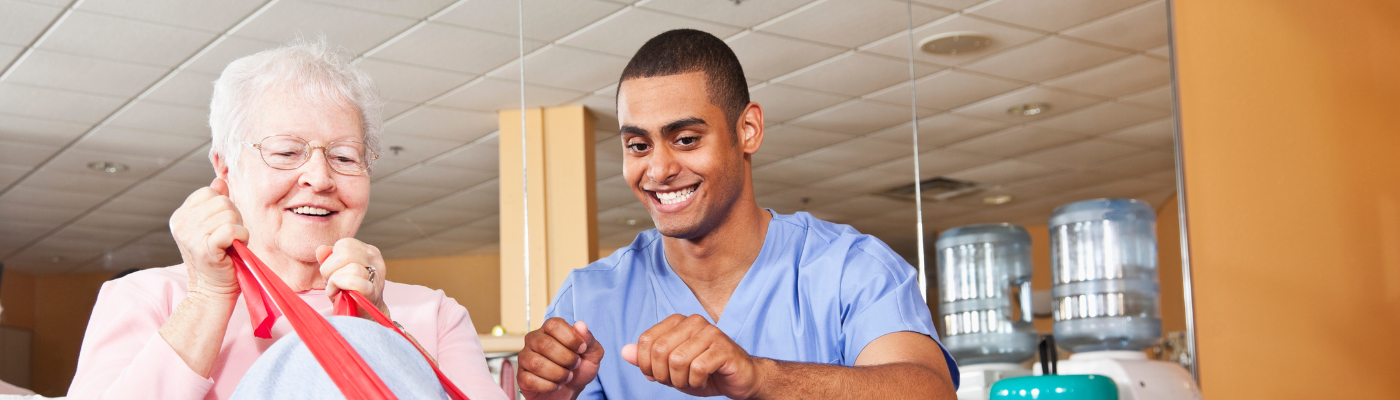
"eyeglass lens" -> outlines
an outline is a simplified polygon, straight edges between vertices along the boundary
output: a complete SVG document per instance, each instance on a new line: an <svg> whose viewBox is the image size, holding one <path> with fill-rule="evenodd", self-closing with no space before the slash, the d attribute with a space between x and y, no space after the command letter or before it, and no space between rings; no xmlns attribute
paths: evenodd
<svg viewBox="0 0 1400 400"><path fill-rule="evenodd" d="M269 166L279 169L295 169L304 164L309 158L310 147L308 143L298 138L287 136L271 136L263 140L260 144L260 151L264 160ZM325 157L332 168L338 172L351 175L363 173L367 168L367 151L362 144L355 142L337 142L325 149Z"/></svg>

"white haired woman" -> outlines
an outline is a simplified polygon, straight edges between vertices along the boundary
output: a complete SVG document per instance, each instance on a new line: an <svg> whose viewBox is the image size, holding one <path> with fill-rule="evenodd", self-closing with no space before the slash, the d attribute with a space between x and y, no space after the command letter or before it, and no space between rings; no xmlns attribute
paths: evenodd
<svg viewBox="0 0 1400 400"><path fill-rule="evenodd" d="M295 373L287 362L311 360L295 343L292 330L285 318L273 325L271 339L255 338L230 257L224 252L236 239L244 242L305 302L325 315L331 314L333 296L342 289L359 292L414 337L454 383L474 400L507 398L489 374L480 344L466 309L437 290L385 281L385 263L378 249L353 238L366 213L370 190L369 173L379 139L382 119L372 80L343 54L320 42L299 41L230 62L216 83L209 114L213 139L210 157L217 177L209 187L196 190L172 216L169 224L184 261L182 265L145 270L104 284L89 323L69 396L78 398L227 399L237 390L241 397L301 397L279 391L330 383L320 368ZM378 353L409 355L424 368L427 364L405 340L373 323L353 317L331 317L332 322L397 394L407 382L424 382L430 395L441 391L429 368L427 380L402 379L405 368L381 368ZM294 384L265 382L280 377Z"/></svg>

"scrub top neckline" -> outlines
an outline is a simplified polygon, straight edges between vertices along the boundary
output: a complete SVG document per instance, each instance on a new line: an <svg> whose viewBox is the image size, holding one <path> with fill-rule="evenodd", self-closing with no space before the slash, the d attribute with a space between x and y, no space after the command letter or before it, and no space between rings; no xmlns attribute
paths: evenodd
<svg viewBox="0 0 1400 400"><path fill-rule="evenodd" d="M771 215L760 252L730 296L717 323L712 319L699 301L697 296L672 268L665 256L664 245L658 242L658 254L664 269L660 271L658 278L663 287L670 293L677 294L671 299L674 312L683 315L699 315L731 337L737 337L746 325L750 315L771 276L773 260L775 227L779 223L777 214L772 209L764 209ZM667 316L661 315L662 320Z"/></svg>

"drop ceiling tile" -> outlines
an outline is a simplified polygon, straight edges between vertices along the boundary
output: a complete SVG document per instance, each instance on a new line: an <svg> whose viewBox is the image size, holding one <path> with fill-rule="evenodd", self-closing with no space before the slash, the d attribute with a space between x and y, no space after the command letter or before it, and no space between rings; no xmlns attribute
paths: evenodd
<svg viewBox="0 0 1400 400"><path fill-rule="evenodd" d="M501 198L500 183L493 181L469 189L454 193L437 201L433 201L433 207L450 208L454 210L467 210L500 211Z"/></svg>
<svg viewBox="0 0 1400 400"><path fill-rule="evenodd" d="M882 140L862 138L843 142L822 148L802 155L798 159L833 165L861 168L901 158L912 155L913 151L910 147L900 145Z"/></svg>
<svg viewBox="0 0 1400 400"><path fill-rule="evenodd" d="M6 114L6 111L0 111L0 140L4 140L58 146L65 145L84 133L92 126L89 124L34 118L11 114Z"/></svg>
<svg viewBox="0 0 1400 400"><path fill-rule="evenodd" d="M412 208L414 206L400 204L388 203L381 201L372 201L369 204L365 217L362 222L362 225L368 225ZM374 190L372 184L371 193Z"/></svg>
<svg viewBox="0 0 1400 400"><path fill-rule="evenodd" d="M157 217L101 211L96 211L85 216L74 223L71 227L128 230L135 230L148 231L168 227L170 217Z"/></svg>
<svg viewBox="0 0 1400 400"><path fill-rule="evenodd" d="M596 161L606 161L619 163L623 162L624 150L620 135L616 134L609 134L607 138L595 142L594 147ZM769 131L765 129L765 143Z"/></svg>
<svg viewBox="0 0 1400 400"><path fill-rule="evenodd" d="M1156 149L1119 158L1119 159L1095 166L1086 171L1104 177L1105 179L1138 177L1150 174L1175 170L1175 155L1168 149Z"/></svg>
<svg viewBox="0 0 1400 400"><path fill-rule="evenodd" d="M438 199L454 192L453 190L449 189L415 185L388 183L375 183L371 193L371 201L378 201L409 205L420 205Z"/></svg>
<svg viewBox="0 0 1400 400"><path fill-rule="evenodd" d="M964 170L975 167L994 163L998 160L992 157L950 150L931 150L919 154L920 179L925 180L940 176L947 176L952 172ZM914 182L914 167L913 156L907 156L896 160L877 165L871 168L903 176L906 182L910 183Z"/></svg>
<svg viewBox="0 0 1400 400"><path fill-rule="evenodd" d="M1174 142L1174 122L1171 117L1158 120L1126 128L1103 136L1105 138L1120 141L1167 149L1171 149Z"/></svg>
<svg viewBox="0 0 1400 400"><path fill-rule="evenodd" d="M216 175L210 161L207 157L196 156L186 160L158 175L157 178L165 181L176 182L185 184L205 186L209 185Z"/></svg>
<svg viewBox="0 0 1400 400"><path fill-rule="evenodd" d="M33 42L63 10L63 8L17 1L2 1L0 5L0 43L21 46L26 46Z"/></svg>
<svg viewBox="0 0 1400 400"><path fill-rule="evenodd" d="M198 108L207 110L212 98L213 88L213 82L218 79L218 75L185 69L178 72L155 88L144 98L146 99Z"/></svg>
<svg viewBox="0 0 1400 400"><path fill-rule="evenodd" d="M883 193L895 188L908 185L913 183L912 173L907 174L893 173L876 169L861 169L809 184L808 187L826 190L832 190L853 193L867 193L876 194Z"/></svg>
<svg viewBox="0 0 1400 400"><path fill-rule="evenodd" d="M404 161L393 159L381 159L374 162L371 166L371 179L375 180L390 176L399 171L418 164L420 162L414 161Z"/></svg>
<svg viewBox="0 0 1400 400"><path fill-rule="evenodd" d="M1050 86L1106 97L1117 97L1168 84L1170 83L1170 65L1165 61L1139 55L1134 55L1107 63L1046 82Z"/></svg>
<svg viewBox="0 0 1400 400"><path fill-rule="evenodd" d="M496 130L498 122L497 116L493 113L429 106L417 108L402 115L384 126L385 134L399 134L465 143L486 135Z"/></svg>
<svg viewBox="0 0 1400 400"><path fill-rule="evenodd" d="M116 153L109 151L101 151L73 148L68 148L54 157L44 168L48 170L85 174L101 177L111 177L115 179L137 179L147 176L172 162L174 160L159 160L149 157ZM95 161L108 161L121 163L129 166L128 171L112 174L95 171L88 168L88 164Z"/></svg>
<svg viewBox="0 0 1400 400"><path fill-rule="evenodd" d="M442 231L432 237L436 239L464 243L484 243L497 241L499 237L499 230L485 229L469 226L461 226Z"/></svg>
<svg viewBox="0 0 1400 400"><path fill-rule="evenodd" d="M1066 194L1066 196L1080 200L1085 200L1103 198L1134 198L1138 195L1172 189L1170 185L1157 182L1135 179L1124 179L1100 185L1082 189ZM1154 199L1139 199L1152 203Z"/></svg>
<svg viewBox="0 0 1400 400"><path fill-rule="evenodd" d="M31 222L9 219L0 219L0 251L0 256L6 255L11 251L16 248L27 244L35 238L40 236L48 232L59 225L56 223L43 223ZM8 262L13 260L5 260Z"/></svg>
<svg viewBox="0 0 1400 400"><path fill-rule="evenodd" d="M1087 22L1139 4L1143 0L1067 0L1055 2L1046 2L1031 0L1003 0L987 3L972 10L971 14L1031 28L1052 32Z"/></svg>
<svg viewBox="0 0 1400 400"><path fill-rule="evenodd" d="M1168 25L1167 8L1164 1L1152 1L1104 18L1065 30L1063 35L1089 40L1114 46L1136 50L1145 50L1168 43Z"/></svg>
<svg viewBox="0 0 1400 400"><path fill-rule="evenodd" d="M1176 175L1174 170L1172 171L1163 171L1142 176L1141 179L1160 183L1172 185L1173 191L1175 190L1176 180Z"/></svg>
<svg viewBox="0 0 1400 400"><path fill-rule="evenodd" d="M24 48L25 47L5 44L0 44L0 66L7 68L10 64L19 54L23 52Z"/></svg>
<svg viewBox="0 0 1400 400"><path fill-rule="evenodd" d="M1093 139L1069 144L1021 156L1020 159L1043 164L1074 168L1088 166L1134 154L1145 149L1136 145L1099 139Z"/></svg>
<svg viewBox="0 0 1400 400"><path fill-rule="evenodd" d="M433 160L432 165L440 165L496 173L499 168L499 137L491 137L493 138L480 140L475 143L455 150Z"/></svg>
<svg viewBox="0 0 1400 400"><path fill-rule="evenodd" d="M526 23L524 36L528 39L550 42L557 40L621 9L624 5L612 2L593 0L570 0L572 1L554 2L528 1L524 3ZM513 0L473 0L461 4L439 17L436 21L513 36L518 34L518 3Z"/></svg>
<svg viewBox="0 0 1400 400"><path fill-rule="evenodd" d="M1083 188L1105 183L1113 179L1085 171L1064 171L1008 185L1003 189L1016 195L1015 201L1019 203L1045 199L1071 192Z"/></svg>
<svg viewBox="0 0 1400 400"><path fill-rule="evenodd" d="M616 84L622 70L626 65L628 58L585 50L555 45L526 57L525 63L527 84L536 84L559 88L591 92L607 86ZM513 62L508 66L500 69L489 76L505 80L519 81L519 65Z"/></svg>
<svg viewBox="0 0 1400 400"><path fill-rule="evenodd" d="M870 101L854 101L826 109L795 120L791 124L812 129L816 129L854 135L862 135L910 121L913 117L909 108ZM928 116L934 112L921 109L919 117Z"/></svg>
<svg viewBox="0 0 1400 400"><path fill-rule="evenodd" d="M1014 157L1024 154L1064 144L1076 140L1083 139L1085 135L1030 126L1017 126L1005 130L981 136L952 145L949 149L1006 158Z"/></svg>
<svg viewBox="0 0 1400 400"><path fill-rule="evenodd" d="M514 60L519 56L519 40L513 35L506 35L435 23L429 23L398 39L391 44L375 52L374 57L464 73L483 74ZM541 42L527 40L525 50L527 54L541 46Z"/></svg>
<svg viewBox="0 0 1400 400"><path fill-rule="evenodd" d="M81 172L58 171L49 169L40 169L26 180L22 185L43 189L67 192L81 192L109 196L117 193L137 183L140 177L124 176L106 176L106 173L93 171Z"/></svg>
<svg viewBox="0 0 1400 400"><path fill-rule="evenodd" d="M1008 127L1010 123L955 114L941 114L930 117L919 119L919 144L920 150L928 150ZM911 146L913 141L912 128L908 122L870 135L871 137Z"/></svg>
<svg viewBox="0 0 1400 400"><path fill-rule="evenodd" d="M486 78L472 82L466 86L456 90L433 103L442 106L491 112L520 109L520 82ZM526 108L559 106L589 94L587 92L532 85L526 85L525 92Z"/></svg>
<svg viewBox="0 0 1400 400"><path fill-rule="evenodd" d="M38 206L86 210L106 200L108 196L88 192L64 191L44 189L27 185L17 185L0 197L0 202L5 202Z"/></svg>
<svg viewBox="0 0 1400 400"><path fill-rule="evenodd" d="M753 181L753 187L755 196L760 196L791 188L795 186L790 184L777 182L773 182L758 180Z"/></svg>
<svg viewBox="0 0 1400 400"><path fill-rule="evenodd" d="M812 0L784 0L757 2L746 4L718 4L680 0L655 0L643 4L642 7L717 23L745 27L751 27L779 16L812 2Z"/></svg>
<svg viewBox="0 0 1400 400"><path fill-rule="evenodd" d="M204 2L193 2L178 0L84 0L81 5L81 10L89 11L198 30L221 32L228 29L260 7L266 1L262 0L243 0Z"/></svg>
<svg viewBox="0 0 1400 400"><path fill-rule="evenodd" d="M381 114L384 120L388 120L398 116L420 105L420 103L414 103L390 100L385 102L381 110Z"/></svg>
<svg viewBox="0 0 1400 400"><path fill-rule="evenodd" d="M393 1L371 0L336 0L332 1L320 0L312 0L343 7L352 8L417 19L422 19L442 10L456 2L455 0L397 0Z"/></svg>
<svg viewBox="0 0 1400 400"><path fill-rule="evenodd" d="M611 208L634 203L639 201L621 176L615 178L606 180L600 180L596 185L595 191L597 199L597 205L599 209Z"/></svg>
<svg viewBox="0 0 1400 400"><path fill-rule="evenodd" d="M358 65L372 76L383 99L411 103L420 103L437 96L472 79L474 75L451 72L375 58L361 59Z"/></svg>
<svg viewBox="0 0 1400 400"><path fill-rule="evenodd" d="M383 136L381 142L381 150L384 154L372 165L373 170L372 177L377 180L385 177L392 172L380 167L396 164L400 164L404 167L422 162L428 159L460 147L463 142L410 136L390 132L386 132ZM394 146L398 146L402 148L397 154L388 149Z"/></svg>
<svg viewBox="0 0 1400 400"><path fill-rule="evenodd" d="M135 198L124 195L110 200L97 210L126 214L141 215L145 216L170 218L175 210L183 204L186 196L173 196L169 198L159 200Z"/></svg>
<svg viewBox="0 0 1400 400"><path fill-rule="evenodd" d="M1031 123L1035 125L1058 130L1069 131L1092 135L1100 134L1164 117L1169 116L1169 112L1117 103L1109 102Z"/></svg>
<svg viewBox="0 0 1400 400"><path fill-rule="evenodd" d="M1074 72L1128 55L1128 53L1103 47L1083 43L1058 37L1050 37L967 64L966 68L975 71L1030 82L1037 82Z"/></svg>
<svg viewBox="0 0 1400 400"><path fill-rule="evenodd" d="M375 183L403 184L423 186L442 189L463 190L497 177L496 173L442 166L430 165L422 165L403 170L391 177Z"/></svg>
<svg viewBox="0 0 1400 400"><path fill-rule="evenodd" d="M823 2L758 26L758 30L849 48L854 48L906 29L910 17L908 5L890 1L846 0L833 0ZM948 12L921 6L914 6L912 15L914 24L923 24L948 15Z"/></svg>
<svg viewBox="0 0 1400 400"><path fill-rule="evenodd" d="M1054 167L1020 160L1007 160L968 169L945 175L950 178L988 184L1002 184L1048 174L1058 169Z"/></svg>
<svg viewBox="0 0 1400 400"><path fill-rule="evenodd" d="M850 139L855 136L844 134L804 128L791 125L780 125L782 126L766 127L764 134L764 139L758 154L769 154L783 156L792 156L804 153Z"/></svg>
<svg viewBox="0 0 1400 400"><path fill-rule="evenodd" d="M75 148L91 150L101 152L111 152L156 158L171 162L210 142L209 138L194 137L152 133L108 126L104 126L75 144Z"/></svg>
<svg viewBox="0 0 1400 400"><path fill-rule="evenodd" d="M631 8L596 25L592 26L560 41L564 45L607 53L624 57L631 57L647 40L666 31L682 28L690 28L707 32L720 38L724 38L739 32L741 28L729 25L713 23L641 8Z"/></svg>
<svg viewBox="0 0 1400 400"><path fill-rule="evenodd" d="M0 202L0 221L19 221L55 225L66 223L85 211L85 209L64 208ZM31 235L28 239L34 239Z"/></svg>
<svg viewBox="0 0 1400 400"><path fill-rule="evenodd" d="M21 178L33 168L30 167L26 167L6 165L0 164L0 187L8 187Z"/></svg>
<svg viewBox="0 0 1400 400"><path fill-rule="evenodd" d="M455 226L469 223L488 215L493 212L478 210L450 209L441 209L429 206L416 208L395 216L396 219L406 219L418 223L423 223L435 225L448 225ZM476 228L469 228L483 238L496 238L498 235L497 231L487 231Z"/></svg>
<svg viewBox="0 0 1400 400"><path fill-rule="evenodd" d="M962 10L970 6L987 1L985 0L914 0L915 3L923 4L947 9L952 10Z"/></svg>
<svg viewBox="0 0 1400 400"><path fill-rule="evenodd" d="M757 168L753 172L754 179L794 185L800 185L828 178L848 171L851 168L800 160L792 159L773 163Z"/></svg>
<svg viewBox="0 0 1400 400"><path fill-rule="evenodd" d="M143 100L135 103L118 114L110 121L110 125L120 127L153 132L207 139L211 137L211 133L208 123L208 110L199 108L157 102L149 100Z"/></svg>
<svg viewBox="0 0 1400 400"><path fill-rule="evenodd" d="M0 83L0 109L11 115L15 115L84 123L97 123L125 103L126 99L114 97L88 94L7 83Z"/></svg>
<svg viewBox="0 0 1400 400"><path fill-rule="evenodd" d="M850 96L863 96L909 79L909 63L887 58L860 53L848 53L774 80L775 83ZM916 68L916 76L925 76L939 69L920 64Z"/></svg>
<svg viewBox="0 0 1400 400"><path fill-rule="evenodd" d="M844 52L843 48L789 38L757 31L745 31L726 40L739 59L750 85L775 78Z"/></svg>
<svg viewBox="0 0 1400 400"><path fill-rule="evenodd" d="M143 230L121 228L121 229L74 226L69 226L54 233L44 240L62 244L72 241L79 242L91 242L106 243L110 247L115 247L145 233Z"/></svg>
<svg viewBox="0 0 1400 400"><path fill-rule="evenodd" d="M1173 94L1170 85L1167 85L1119 98L1124 102L1166 110L1174 110Z"/></svg>
<svg viewBox="0 0 1400 400"><path fill-rule="evenodd" d="M210 74L219 75L229 63L237 59L262 51L278 47L281 43L277 41L270 41L237 36L226 36L189 64L186 69Z"/></svg>
<svg viewBox="0 0 1400 400"><path fill-rule="evenodd" d="M1099 100L1094 98L1043 87L1028 87L985 100L954 110L955 113L967 116L996 120L1012 123L1030 123L1042 120L1099 102ZM1019 106L1028 103L1049 103L1049 109L1037 115L1029 116L1009 115L1007 110L1012 107Z"/></svg>
<svg viewBox="0 0 1400 400"><path fill-rule="evenodd" d="M781 85L773 84L764 86L751 90L751 101L760 104L764 112L764 123L770 125L785 122L837 104L852 98L851 96L846 96Z"/></svg>
<svg viewBox="0 0 1400 400"><path fill-rule="evenodd" d="M957 70L944 70L917 80L916 85L918 94L917 103L919 107L942 109L951 109L1004 93L1025 86L1019 83L1002 79L988 77ZM890 103L907 106L911 104L909 87L906 81L873 94L868 98Z"/></svg>
<svg viewBox="0 0 1400 400"><path fill-rule="evenodd" d="M1151 55L1156 56L1164 60L1170 60L1172 56L1170 45L1164 45L1146 51L1147 54Z"/></svg>
<svg viewBox="0 0 1400 400"><path fill-rule="evenodd" d="M342 46L357 54L361 54L393 37L416 23L416 19L388 15L331 5L301 1L286 1L275 4L251 21L231 33L241 36L281 43L289 42L299 37L312 38L323 33L332 46Z"/></svg>
<svg viewBox="0 0 1400 400"><path fill-rule="evenodd" d="M205 182L201 184L184 183L153 179L142 182L115 200L129 199L154 202L173 201L181 203L195 191L211 183Z"/></svg>
<svg viewBox="0 0 1400 400"><path fill-rule="evenodd" d="M954 15L915 28L914 35L916 45L926 39L936 35L955 32L974 32L981 33L992 39L991 45L985 48L959 54L936 54L919 51L915 52L915 60L942 65L963 65L1041 37L1040 33L966 15ZM899 32L862 48L862 50L905 59L909 57L909 37L907 33Z"/></svg>
<svg viewBox="0 0 1400 400"><path fill-rule="evenodd" d="M885 213L892 209L905 208L912 208L912 203L882 196L870 195L860 195L838 202L814 208L814 212L829 212L859 218L868 217Z"/></svg>
<svg viewBox="0 0 1400 400"><path fill-rule="evenodd" d="M19 167L35 167L55 153L61 148L55 146L6 141L0 140L0 165L5 165Z"/></svg>
<svg viewBox="0 0 1400 400"><path fill-rule="evenodd" d="M51 31L39 47L66 52L130 62L170 67L178 65L214 39L214 33L139 21L123 18L79 11L75 11Z"/></svg>

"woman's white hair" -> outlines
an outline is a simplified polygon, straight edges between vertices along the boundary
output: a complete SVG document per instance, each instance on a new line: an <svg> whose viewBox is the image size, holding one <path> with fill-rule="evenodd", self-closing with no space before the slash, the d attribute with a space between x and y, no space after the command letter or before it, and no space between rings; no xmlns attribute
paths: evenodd
<svg viewBox="0 0 1400 400"><path fill-rule="evenodd" d="M283 46L240 58L230 63L215 83L210 108L209 124L212 132L211 155L221 155L232 171L236 165L243 148L242 141L257 142L262 137L251 137L259 128L259 109L267 96L291 95L298 100L353 108L358 111L364 143L369 150L378 153L382 127L382 104L372 79L366 72L351 63L353 57L349 52L329 46L323 36L313 41L297 39Z"/></svg>

